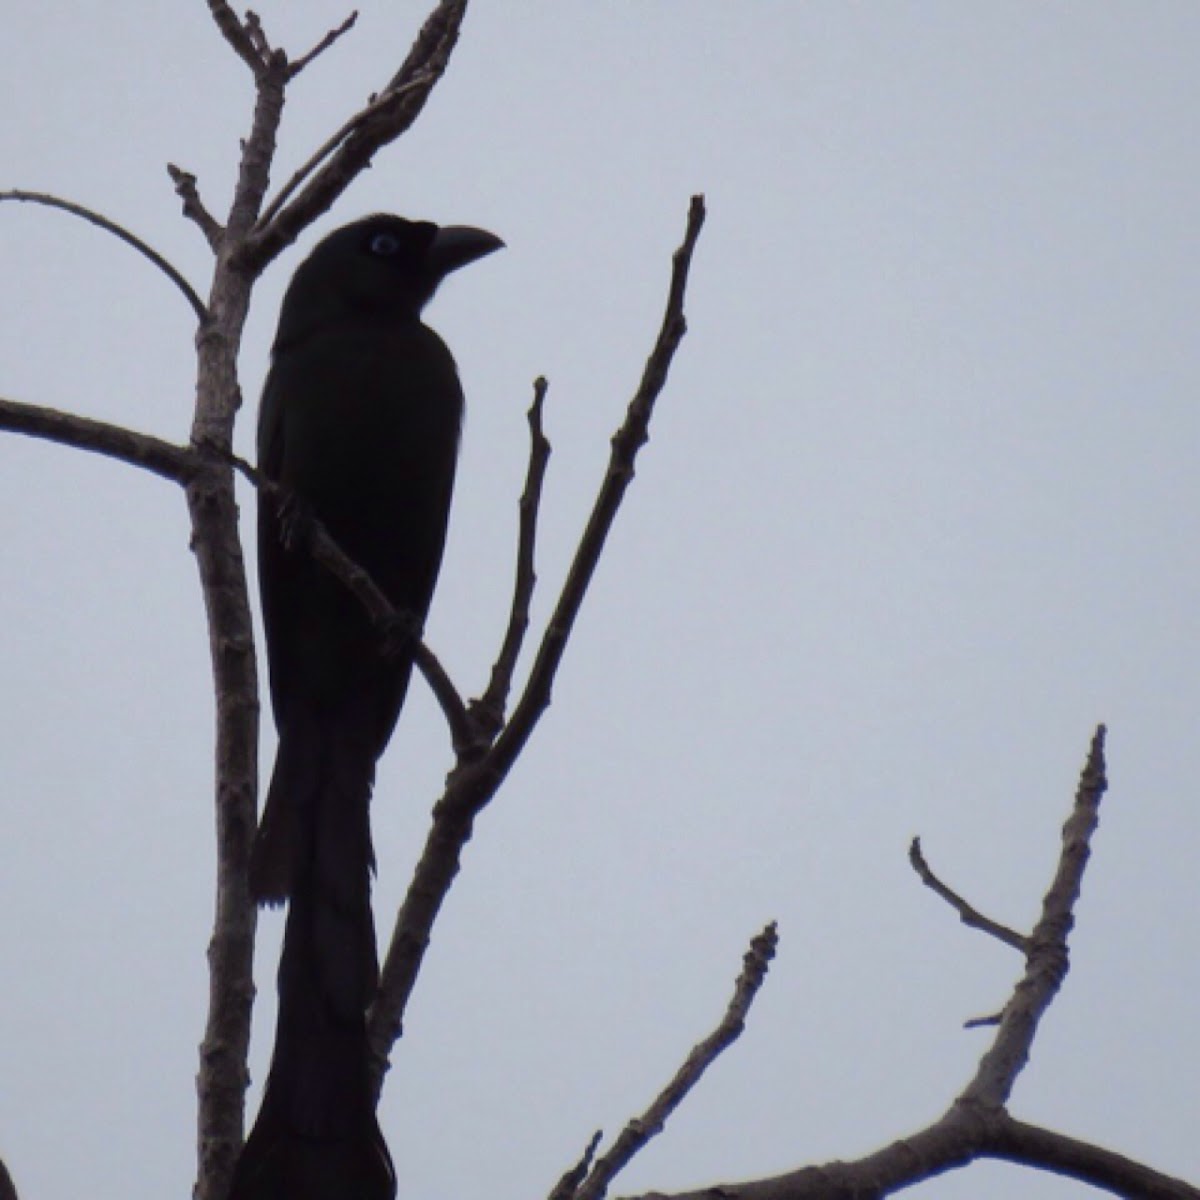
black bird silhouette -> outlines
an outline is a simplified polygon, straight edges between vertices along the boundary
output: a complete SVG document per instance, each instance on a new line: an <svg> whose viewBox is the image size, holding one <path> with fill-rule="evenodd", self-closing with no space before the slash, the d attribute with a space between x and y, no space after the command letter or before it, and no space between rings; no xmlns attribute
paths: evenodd
<svg viewBox="0 0 1200 1200"><path fill-rule="evenodd" d="M295 273L285 296L259 416L258 453L261 474L284 488L286 502L264 495L259 500L259 569L273 709L280 740L263 817L252 853L250 889L261 903L290 902L278 977L279 1007L274 1055L261 1110L235 1171L231 1200L380 1200L395 1195L394 1172L374 1115L365 1022L379 975L369 891L373 856L368 812L376 765L393 731L413 669L412 648L384 653L383 641L354 594L287 534L309 514L319 520L342 549L370 574L396 609L420 625L426 617L443 553L464 402L454 360L440 337L421 322L420 313L446 275L504 245L490 232L376 215L337 230L322 241Z"/></svg>

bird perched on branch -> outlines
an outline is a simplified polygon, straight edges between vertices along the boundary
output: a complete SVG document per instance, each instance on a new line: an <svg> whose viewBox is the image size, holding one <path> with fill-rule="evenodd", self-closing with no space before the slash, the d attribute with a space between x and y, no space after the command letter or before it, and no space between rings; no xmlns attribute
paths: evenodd
<svg viewBox="0 0 1200 1200"><path fill-rule="evenodd" d="M464 401L453 357L439 336L421 322L420 313L446 275L504 245L490 232L376 215L339 229L323 240L295 273L285 296L258 420L259 470L283 495L259 497L259 570L273 709L280 740L263 817L252 852L250 890L261 903L290 902L278 979L280 1002L274 1054L262 1108L235 1172L231 1200L373 1200L394 1195L394 1175L374 1114L364 1017L379 974L369 896L373 854L368 811L376 764L393 731L412 672L414 643L387 646L355 594L300 544L306 519L317 519L345 553L369 574L400 615L419 629L426 617L443 552Z"/></svg>

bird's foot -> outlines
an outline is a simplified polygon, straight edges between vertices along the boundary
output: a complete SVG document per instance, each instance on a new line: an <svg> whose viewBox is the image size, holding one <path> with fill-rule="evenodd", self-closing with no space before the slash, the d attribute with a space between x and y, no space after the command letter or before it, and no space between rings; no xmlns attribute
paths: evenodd
<svg viewBox="0 0 1200 1200"><path fill-rule="evenodd" d="M409 610L395 610L383 629L383 654L389 659L398 658L412 653L414 643L420 641L423 635L423 625Z"/></svg>
<svg viewBox="0 0 1200 1200"><path fill-rule="evenodd" d="M299 550L307 547L312 540L316 517L308 502L294 493L290 493L283 498L278 507L280 530L280 539L284 548L289 551Z"/></svg>

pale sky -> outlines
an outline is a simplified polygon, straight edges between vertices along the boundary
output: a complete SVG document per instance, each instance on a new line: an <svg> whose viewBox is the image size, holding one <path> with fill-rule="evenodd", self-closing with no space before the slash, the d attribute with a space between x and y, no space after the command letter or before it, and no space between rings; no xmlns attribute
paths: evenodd
<svg viewBox="0 0 1200 1200"><path fill-rule="evenodd" d="M1111 784L1073 936L1072 970L1014 1093L1012 1113L1200 1181L1196 859L1200 857L1197 510L1200 127L1200 7L1182 0L1107 2L523 1L474 5L452 66L420 122L262 282L241 359L246 453L280 295L291 271L322 231L374 210L493 229L509 249L451 279L427 313L457 356L470 407L448 553L428 637L464 693L483 687L505 618L531 380L550 377L547 426L555 447L544 507L539 618L555 593L654 334L691 192L705 192L710 216L694 262L684 346L541 729L470 846L414 998L381 1113L406 1197L543 1197L598 1127L611 1135L644 1107L722 1012L748 940L771 917L780 921L781 950L744 1035L614 1191L669 1190L862 1155L937 1118L967 1080L990 1035L960 1026L1001 1008L1022 966L1014 952L965 929L908 869L908 840L920 833L933 867L994 918L1027 929L1037 915L1092 730L1108 722ZM211 705L204 625L182 494L170 484L94 456L0 435L0 1149L26 1199L188 1196L194 1175L196 1048L203 1033L212 896ZM100 209L145 237L207 291L208 248L179 214L164 163L195 171L211 209L226 205L252 87L201 3L47 3L12 8L0 46L0 187L43 188ZM184 440L195 386L191 313L168 283L121 245L63 214L0 206L0 393ZM357 30L294 86L275 176L283 180L404 58L426 4L365 3ZM381 772L375 802L378 922L388 929L451 755L436 705L417 684ZM1087 1195L1082 1185L984 1163L922 1186L923 1197L1046 1200ZM347 12L328 0L258 5L272 38L299 54ZM250 1116L270 1053L278 915L262 920Z"/></svg>

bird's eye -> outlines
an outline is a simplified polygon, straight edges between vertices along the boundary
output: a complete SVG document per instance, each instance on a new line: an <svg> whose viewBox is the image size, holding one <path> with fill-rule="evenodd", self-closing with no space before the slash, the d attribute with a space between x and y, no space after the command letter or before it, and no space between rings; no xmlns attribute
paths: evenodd
<svg viewBox="0 0 1200 1200"><path fill-rule="evenodd" d="M400 249L399 241L394 235L387 233L378 233L370 239L369 246L371 253L381 256L392 256Z"/></svg>

